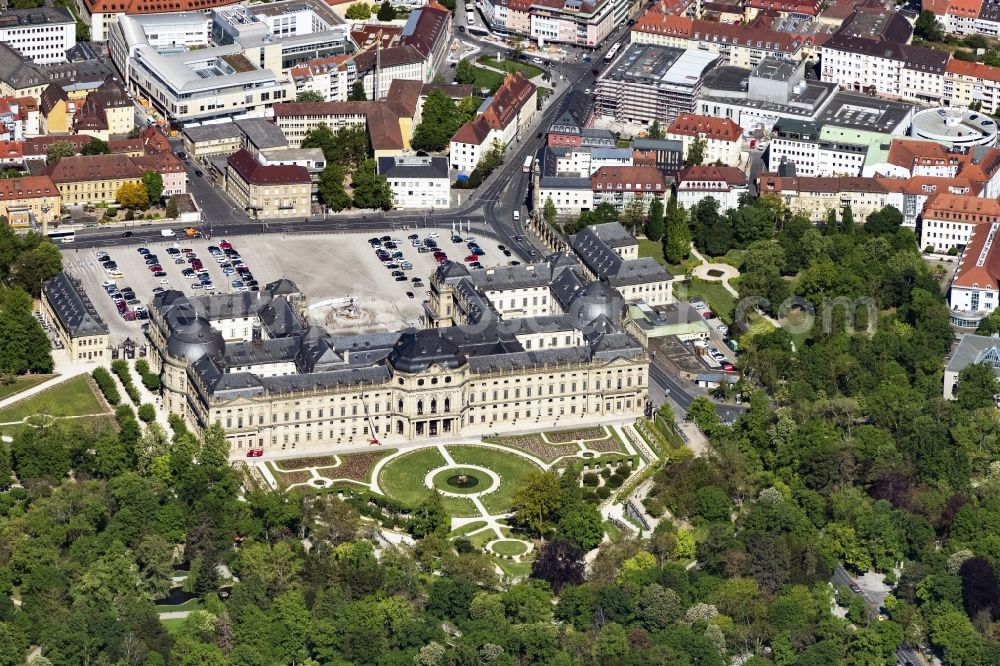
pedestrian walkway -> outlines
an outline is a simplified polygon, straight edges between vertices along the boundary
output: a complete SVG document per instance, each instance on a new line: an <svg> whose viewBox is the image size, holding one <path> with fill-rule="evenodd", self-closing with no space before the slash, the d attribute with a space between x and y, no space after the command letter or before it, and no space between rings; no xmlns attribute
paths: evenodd
<svg viewBox="0 0 1000 666"><path fill-rule="evenodd" d="M691 254L702 263L694 267L691 272L692 276L708 282L720 282L725 290L739 300L740 294L729 282L740 276L740 272L732 265L724 263L711 263L691 244ZM758 308L754 308L754 313L768 322L775 328L781 328L781 323L763 312Z"/></svg>

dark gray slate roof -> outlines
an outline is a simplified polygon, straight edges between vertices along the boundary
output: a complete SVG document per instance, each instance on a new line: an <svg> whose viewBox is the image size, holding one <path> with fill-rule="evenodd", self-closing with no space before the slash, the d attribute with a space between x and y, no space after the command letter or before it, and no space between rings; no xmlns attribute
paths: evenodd
<svg viewBox="0 0 1000 666"><path fill-rule="evenodd" d="M247 139L251 145L259 150L288 147L288 142L280 128L275 124L263 118L248 118L235 121L235 124Z"/></svg>
<svg viewBox="0 0 1000 666"><path fill-rule="evenodd" d="M947 371L956 373L972 364L981 363L989 363L993 368L995 373L1000 378L1000 337L965 334L954 351L946 367Z"/></svg>
<svg viewBox="0 0 1000 666"><path fill-rule="evenodd" d="M447 158L439 156L399 157L389 157L379 157L378 162L378 173L387 178L449 178L449 170Z"/></svg>
<svg viewBox="0 0 1000 666"><path fill-rule="evenodd" d="M62 327L67 330L71 338L108 334L109 329L100 317L79 283L64 273L60 273L44 283L43 288L46 298L59 320Z"/></svg>
<svg viewBox="0 0 1000 666"><path fill-rule="evenodd" d="M624 260L615 252L614 248L631 244L635 240L619 223L609 223L585 228L570 238L570 244L585 265L599 277L614 286L621 286L673 279L671 275L659 264L650 258Z"/></svg>

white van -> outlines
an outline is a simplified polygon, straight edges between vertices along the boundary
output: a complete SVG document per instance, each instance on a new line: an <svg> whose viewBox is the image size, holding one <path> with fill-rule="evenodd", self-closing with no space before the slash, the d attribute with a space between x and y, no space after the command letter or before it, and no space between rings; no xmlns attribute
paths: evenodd
<svg viewBox="0 0 1000 666"><path fill-rule="evenodd" d="M161 235L161 237L172 237L176 236L176 233L171 229L164 229L160 231Z"/></svg>
<svg viewBox="0 0 1000 666"><path fill-rule="evenodd" d="M513 213L513 220L516 222L520 220L520 212L516 209Z"/></svg>

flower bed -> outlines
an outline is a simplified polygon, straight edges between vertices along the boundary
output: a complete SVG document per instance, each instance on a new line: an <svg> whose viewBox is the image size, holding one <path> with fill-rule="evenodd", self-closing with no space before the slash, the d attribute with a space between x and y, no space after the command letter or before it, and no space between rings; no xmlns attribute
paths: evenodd
<svg viewBox="0 0 1000 666"><path fill-rule="evenodd" d="M392 452L388 450L377 451L344 455L340 456L342 464L337 468L329 470L321 470L320 473L331 478L367 482L372 469L377 462Z"/></svg>
<svg viewBox="0 0 1000 666"><path fill-rule="evenodd" d="M294 470L306 469L312 467L322 468L323 467L333 467L337 466L339 461L337 456L332 455L307 458L295 458L278 460L273 463L276 469L282 472Z"/></svg>
<svg viewBox="0 0 1000 666"><path fill-rule="evenodd" d="M586 442L585 446L587 449L603 453L624 453L625 451L619 440L615 437L610 437L605 440L599 440Z"/></svg>
<svg viewBox="0 0 1000 666"><path fill-rule="evenodd" d="M287 488L295 484L308 482L314 476L308 471L301 470L289 472L274 471L274 475L279 484L283 488Z"/></svg>
<svg viewBox="0 0 1000 666"><path fill-rule="evenodd" d="M546 432L545 436L548 441L552 443L563 443L572 442L578 440L604 439L609 437L609 433L604 426L595 426L593 427L550 432ZM587 448L596 448L591 446Z"/></svg>
<svg viewBox="0 0 1000 666"><path fill-rule="evenodd" d="M554 445L542 440L539 435L524 435L520 436L501 437L497 440L499 444L520 450L534 456L547 463L551 463L559 457L576 454L579 449L574 445Z"/></svg>

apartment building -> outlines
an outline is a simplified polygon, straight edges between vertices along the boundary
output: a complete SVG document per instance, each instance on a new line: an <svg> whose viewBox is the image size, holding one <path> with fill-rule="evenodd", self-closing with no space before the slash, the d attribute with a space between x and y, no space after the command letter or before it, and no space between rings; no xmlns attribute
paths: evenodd
<svg viewBox="0 0 1000 666"><path fill-rule="evenodd" d="M692 144L696 139L704 142L703 163L720 162L725 165L735 165L739 163L742 144L743 129L731 119L708 116L690 113L679 114L667 130L665 139L681 140L685 160Z"/></svg>
<svg viewBox="0 0 1000 666"><path fill-rule="evenodd" d="M949 285L948 298L951 324L962 328L973 329L977 327L980 321L994 311L1000 304L1000 242L997 238L997 234L1000 229L1000 219L976 225L973 230L959 260L959 264Z"/></svg>
<svg viewBox="0 0 1000 666"><path fill-rule="evenodd" d="M76 361L92 361L103 362L107 357L110 344L109 330L86 295L82 285L78 280L60 272L42 284L41 295L41 312L44 320L53 324L70 359Z"/></svg>
<svg viewBox="0 0 1000 666"><path fill-rule="evenodd" d="M588 0L571 4L562 3L555 0L481 0L476 4L492 32L511 35L522 35L532 40L548 43L562 43L593 48L602 44L627 17L633 5L629 0Z"/></svg>
<svg viewBox="0 0 1000 666"><path fill-rule="evenodd" d="M746 176L739 168L732 166L701 165L688 167L678 172L676 187L677 202L687 208L692 207L705 198L713 198L718 202L720 211L738 207L740 197L749 191Z"/></svg>
<svg viewBox="0 0 1000 666"><path fill-rule="evenodd" d="M304 218L311 214L312 182L308 170L301 166L261 165L247 149L242 149L228 157L225 182L227 193L231 195L236 203L256 219L266 220L273 219Z"/></svg>
<svg viewBox="0 0 1000 666"><path fill-rule="evenodd" d="M0 216L6 218L8 226L20 228L39 228L43 234L47 232L47 225L59 218L61 211L61 202L59 190L48 175L0 179Z"/></svg>
<svg viewBox="0 0 1000 666"><path fill-rule="evenodd" d="M638 240L618 222L587 226L569 239L571 247L578 257L588 276L607 284L617 290L627 303L643 303L652 307L673 303L672 283L675 277L668 273L653 257L638 257Z"/></svg>
<svg viewBox="0 0 1000 666"><path fill-rule="evenodd" d="M377 163L377 172L385 177L393 192L393 201L395 209L446 209L450 207L450 176L447 158L440 156L396 156L380 158Z"/></svg>
<svg viewBox="0 0 1000 666"><path fill-rule="evenodd" d="M994 0L927 0L922 3L922 9L932 12L947 33L958 35L971 35L978 34L996 38L1000 35L1000 5Z"/></svg>
<svg viewBox="0 0 1000 666"><path fill-rule="evenodd" d="M840 88L857 92L872 92L898 98L937 104L942 103L944 96L944 74L950 57L949 53L918 46L880 41L838 33L822 46L822 80L836 83Z"/></svg>
<svg viewBox="0 0 1000 666"><path fill-rule="evenodd" d="M73 117L73 127L75 132L88 135L107 142L113 136L124 136L130 134L135 128L135 106L121 85L113 77L108 77L100 87L88 94L84 102Z"/></svg>
<svg viewBox="0 0 1000 666"><path fill-rule="evenodd" d="M40 65L67 62L67 52L76 45L76 22L68 8L57 6L42 6L29 9L15 9L7 8L0 19L0 42L4 42L23 56Z"/></svg>
<svg viewBox="0 0 1000 666"><path fill-rule="evenodd" d="M975 228L980 225L989 224L1000 221L1000 202L994 199L963 195L940 193L928 199L922 213L922 225L920 239L920 248L933 247L936 252L946 252L952 248L966 246Z"/></svg>
<svg viewBox="0 0 1000 666"><path fill-rule="evenodd" d="M644 212L648 210L650 203L655 199L663 201L669 192L669 184L662 172L654 167L641 166L610 167L606 166L596 170L590 177L595 206L605 203L611 203L617 211L621 212L638 203Z"/></svg>
<svg viewBox="0 0 1000 666"><path fill-rule="evenodd" d="M463 173L471 173L485 154L496 144L505 148L518 136L522 129L527 128L537 111L536 86L519 73L507 75L501 87L480 107L476 117L457 130L450 142L449 158L451 167Z"/></svg>
<svg viewBox="0 0 1000 666"><path fill-rule="evenodd" d="M776 172L781 165L795 164L795 176L861 176L870 147L884 141L884 135L855 129L821 125L820 123L787 119L780 119L775 126L770 145L768 171Z"/></svg>
<svg viewBox="0 0 1000 666"><path fill-rule="evenodd" d="M973 107L984 113L995 114L1000 110L1000 67L991 66L980 63L969 62L952 58L947 62L943 85L943 94L946 104L957 107ZM1000 18L1000 10L997 17Z"/></svg>
<svg viewBox="0 0 1000 666"><path fill-rule="evenodd" d="M880 210L890 204L888 192L877 179L858 177L783 177L773 173L764 173L758 177L758 190L761 196L770 194L780 197L793 215L804 215L816 224L825 220L830 210L842 211L844 207L850 207L856 224L860 224L872 213Z"/></svg>

